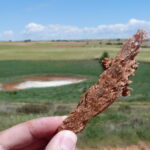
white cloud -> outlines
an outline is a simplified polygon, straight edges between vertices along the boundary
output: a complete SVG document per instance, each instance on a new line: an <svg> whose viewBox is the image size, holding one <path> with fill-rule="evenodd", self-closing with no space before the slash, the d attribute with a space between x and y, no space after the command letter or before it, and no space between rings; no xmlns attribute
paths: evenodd
<svg viewBox="0 0 150 150"><path fill-rule="evenodd" d="M6 30L0 33L0 40L4 41L3 40L5 41L6 40L13 40L14 36L14 32L11 30Z"/></svg>
<svg viewBox="0 0 150 150"><path fill-rule="evenodd" d="M146 24L150 25L150 21L139 20L135 19L130 19L129 24L139 24L148 25Z"/></svg>
<svg viewBox="0 0 150 150"><path fill-rule="evenodd" d="M11 30L7 30L3 32L2 35L5 36L11 36L15 33Z"/></svg>
<svg viewBox="0 0 150 150"><path fill-rule="evenodd" d="M133 34L139 29L144 29L148 31L146 32L150 32L150 21L140 20L135 19L131 19L125 24L117 24L103 25L99 25L95 27L81 27L69 25L52 24L46 25L38 24L33 22L26 25L23 31L19 33L15 33L15 40L22 40L26 39L39 40L68 39L90 39L117 38L127 38L131 36ZM1 33L0 34L0 40L3 39L10 39L10 37L14 37L14 33L12 30L8 30Z"/></svg>
<svg viewBox="0 0 150 150"><path fill-rule="evenodd" d="M29 24L25 26L25 31L23 32L27 33L38 32L44 31L45 28L46 27L40 24L33 23L29 23Z"/></svg>
<svg viewBox="0 0 150 150"><path fill-rule="evenodd" d="M75 26L65 25L55 24L51 24L46 26L39 24L33 23L29 23L25 28L24 33L23 31L24 36L32 39L35 40L62 39L79 39L105 38L127 38L133 34L136 30L141 29L141 28L147 30L149 33L150 29L150 21L139 20L135 19L130 19L128 23L124 24L117 24L105 25L101 25L94 27L83 27L83 28Z"/></svg>

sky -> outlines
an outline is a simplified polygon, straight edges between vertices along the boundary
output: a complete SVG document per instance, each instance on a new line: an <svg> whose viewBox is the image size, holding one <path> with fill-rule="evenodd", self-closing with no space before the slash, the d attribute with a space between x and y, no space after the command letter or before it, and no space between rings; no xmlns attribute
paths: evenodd
<svg viewBox="0 0 150 150"><path fill-rule="evenodd" d="M64 40L93 39L97 39L128 38L139 29L145 29L149 34L150 30L150 0L0 0L0 41L11 40L23 40L27 39L36 40Z"/></svg>

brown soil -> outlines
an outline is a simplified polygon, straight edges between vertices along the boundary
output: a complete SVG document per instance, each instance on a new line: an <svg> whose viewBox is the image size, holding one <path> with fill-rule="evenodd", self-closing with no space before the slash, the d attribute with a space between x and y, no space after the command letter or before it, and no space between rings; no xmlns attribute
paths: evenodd
<svg viewBox="0 0 150 150"><path fill-rule="evenodd" d="M89 78L85 77L78 76L68 75L38 75L36 76L26 77L18 79L16 79L18 80L13 82L3 83L1 86L1 88L6 91L10 91L19 90L14 87L21 83L25 81L54 81L71 79L72 80L85 80Z"/></svg>

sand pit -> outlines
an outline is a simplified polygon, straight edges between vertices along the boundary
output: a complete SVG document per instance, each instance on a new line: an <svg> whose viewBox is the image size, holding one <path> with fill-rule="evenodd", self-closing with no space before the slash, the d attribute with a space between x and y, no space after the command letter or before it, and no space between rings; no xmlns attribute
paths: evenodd
<svg viewBox="0 0 150 150"><path fill-rule="evenodd" d="M87 80L87 77L76 76L68 75L39 75L37 76L27 77L19 79L15 82L12 82L1 84L0 89L1 90L7 91L20 90L32 88L38 88L51 87L55 87L60 86L67 85L75 83L83 82L83 81Z"/></svg>

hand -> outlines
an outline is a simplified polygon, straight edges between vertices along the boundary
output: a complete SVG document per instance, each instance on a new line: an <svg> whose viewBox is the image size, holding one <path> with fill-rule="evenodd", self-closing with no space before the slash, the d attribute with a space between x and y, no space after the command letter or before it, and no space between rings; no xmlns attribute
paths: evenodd
<svg viewBox="0 0 150 150"><path fill-rule="evenodd" d="M64 117L45 117L43 118L36 119L23 123L22 123L6 130L0 132L0 150L74 150L75 148L76 143L77 139L76 135L71 131L65 130L60 132L56 134L57 128L61 125L63 120L64 120Z"/></svg>

